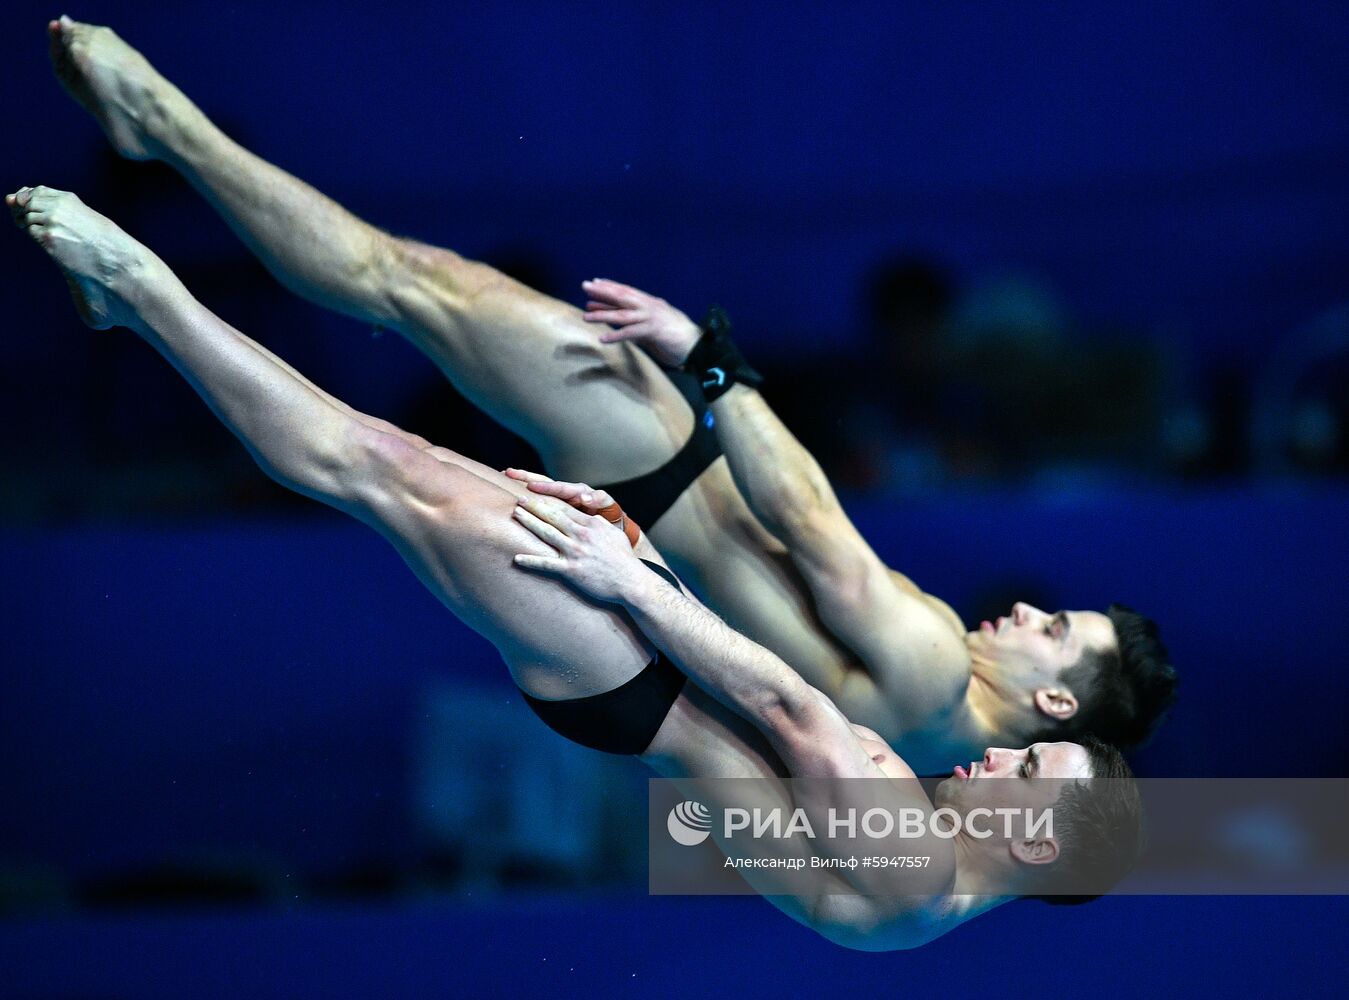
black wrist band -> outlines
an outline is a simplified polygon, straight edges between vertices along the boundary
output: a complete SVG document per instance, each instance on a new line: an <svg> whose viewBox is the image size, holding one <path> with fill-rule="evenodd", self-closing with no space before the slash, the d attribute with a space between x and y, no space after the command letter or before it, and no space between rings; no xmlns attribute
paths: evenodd
<svg viewBox="0 0 1349 1000"><path fill-rule="evenodd" d="M731 324L725 312L719 306L711 306L701 328L703 333L683 365L683 370L697 376L707 403L713 402L738 383L757 388L763 384L763 376L749 365L731 338Z"/></svg>

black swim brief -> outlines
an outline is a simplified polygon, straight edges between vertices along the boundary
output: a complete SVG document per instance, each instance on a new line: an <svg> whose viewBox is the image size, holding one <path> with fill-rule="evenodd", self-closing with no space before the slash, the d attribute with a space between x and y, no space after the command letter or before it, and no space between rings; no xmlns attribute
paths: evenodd
<svg viewBox="0 0 1349 1000"><path fill-rule="evenodd" d="M547 700L536 698L522 691L524 699L542 721L560 735L583 746L609 753L638 756L649 746L687 681L687 676L658 650L654 659L638 674L617 688L599 694L575 699ZM650 569L675 586L679 586L677 578L666 568L648 560L642 560Z"/></svg>
<svg viewBox="0 0 1349 1000"><path fill-rule="evenodd" d="M596 486L612 495L627 515L648 531L707 467L722 454L714 428L714 418L703 397L697 377L678 370L667 370L666 374L688 401L694 412L694 426L692 434L680 451L665 464L649 473L613 484Z"/></svg>

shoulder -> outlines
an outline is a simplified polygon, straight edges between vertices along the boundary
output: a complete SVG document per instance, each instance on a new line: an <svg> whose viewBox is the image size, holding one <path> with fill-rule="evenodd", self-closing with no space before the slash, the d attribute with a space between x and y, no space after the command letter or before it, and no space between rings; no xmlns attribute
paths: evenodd
<svg viewBox="0 0 1349 1000"><path fill-rule="evenodd" d="M971 667L965 633L958 617L944 601L923 593L902 574L887 571L898 597L886 618L876 623L865 646L856 650L870 682L876 686L878 696L895 710L904 730L926 729L960 706L968 688Z"/></svg>
<svg viewBox="0 0 1349 1000"><path fill-rule="evenodd" d="M966 629L958 614L944 601L934 595L926 593L904 574L894 569L888 569L891 581L901 591L919 601L931 611L958 636L964 636Z"/></svg>
<svg viewBox="0 0 1349 1000"><path fill-rule="evenodd" d="M874 777L877 773L862 736L857 733L848 719L831 698L817 688L801 682L803 694L789 720L773 727L775 734L789 752L787 763L794 777Z"/></svg>

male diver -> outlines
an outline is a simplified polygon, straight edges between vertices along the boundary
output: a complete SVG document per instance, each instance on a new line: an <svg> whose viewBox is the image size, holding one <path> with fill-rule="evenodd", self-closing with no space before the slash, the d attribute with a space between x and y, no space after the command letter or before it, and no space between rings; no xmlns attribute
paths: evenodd
<svg viewBox="0 0 1349 1000"><path fill-rule="evenodd" d="M648 541L601 490L537 479L556 496L527 491L519 481L342 404L208 310L192 296L163 261L73 194L37 186L5 196L15 221L60 266L82 320L96 328L128 327L163 354L278 483L349 513L386 536L429 589L458 617L496 646L531 706L554 730L596 749L639 755L661 774L677 779L750 778L757 807L920 809L930 820L922 837L870 845L877 852L921 854L928 862L915 872L830 868L809 889L792 892L752 867L745 874L777 907L836 943L866 950L915 947L1010 899L1063 891L1085 860L1113 881L1127 871L1137 851L1140 812L1136 788L1118 751L1099 741L1042 743L1020 750L988 749L967 769L959 764L936 791L936 806L1054 810L1056 828L1010 832L995 825L944 837L909 765L872 731L856 724L774 654L739 634L685 593ZM842 835L828 828L783 847L792 860L840 858ZM610 344L595 349L602 355L631 349ZM721 844L733 858L740 845L722 837Z"/></svg>
<svg viewBox="0 0 1349 1000"><path fill-rule="evenodd" d="M62 18L48 25L51 56L61 83L91 112L121 155L169 163L205 197L278 280L299 295L365 322L396 330L430 357L466 398L532 444L553 476L604 485L645 528L679 574L734 628L772 650L855 719L894 743L920 773L933 773L992 744L1019 745L1092 732L1125 748L1145 740L1172 699L1175 679L1154 623L1126 609L1045 612L1019 603L1005 616L968 631L951 608L884 564L851 523L816 462L776 418L723 330L705 338L682 359L654 335L599 345L580 311L451 251L385 233L229 139L182 93L112 31ZM610 320L632 335L659 301L612 283L592 282L592 316ZM661 366L681 360L693 366L689 373Z"/></svg>

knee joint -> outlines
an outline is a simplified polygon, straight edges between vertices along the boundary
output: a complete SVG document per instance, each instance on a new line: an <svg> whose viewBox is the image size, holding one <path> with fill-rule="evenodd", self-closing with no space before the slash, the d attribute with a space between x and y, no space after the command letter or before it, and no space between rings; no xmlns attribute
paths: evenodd
<svg viewBox="0 0 1349 1000"><path fill-rule="evenodd" d="M443 472L443 464L404 437L369 427L362 427L353 433L346 449L348 474L354 496L367 504L413 502L429 505L442 505L451 499L452 494Z"/></svg>

